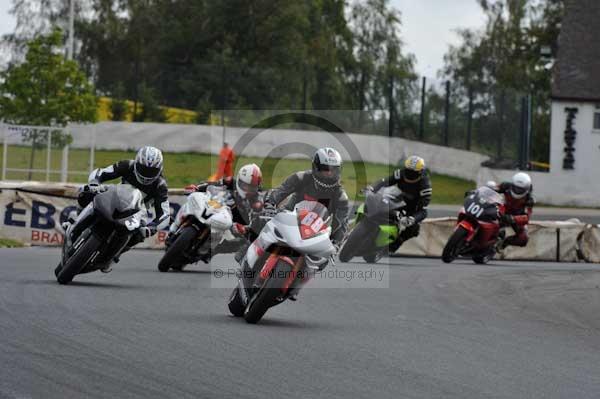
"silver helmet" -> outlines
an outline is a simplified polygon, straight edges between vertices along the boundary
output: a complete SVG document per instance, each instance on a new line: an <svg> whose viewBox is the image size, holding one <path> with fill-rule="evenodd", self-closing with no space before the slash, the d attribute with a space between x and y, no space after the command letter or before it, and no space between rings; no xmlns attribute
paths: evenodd
<svg viewBox="0 0 600 399"><path fill-rule="evenodd" d="M313 176L316 184L322 188L334 188L340 184L341 176L342 159L340 153L336 150L329 147L325 147L317 150L313 158L312 169Z"/></svg>
<svg viewBox="0 0 600 399"><path fill-rule="evenodd" d="M163 170L163 156L161 151L155 147L145 146L138 151L135 158L134 171L135 176L138 182L143 185L150 185L159 178Z"/></svg>

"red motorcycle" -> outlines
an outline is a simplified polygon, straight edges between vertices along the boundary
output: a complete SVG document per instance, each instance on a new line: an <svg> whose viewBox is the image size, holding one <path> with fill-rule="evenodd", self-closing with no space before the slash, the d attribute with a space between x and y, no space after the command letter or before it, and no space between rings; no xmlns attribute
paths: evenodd
<svg viewBox="0 0 600 399"><path fill-rule="evenodd" d="M460 256L471 257L475 263L484 264L493 258L496 252L496 246L502 235L500 220L505 211L505 204L504 197L500 194L488 187L484 186L468 194L465 200L463 208L460 210L456 227L445 246L442 255L442 260L448 264Z"/></svg>

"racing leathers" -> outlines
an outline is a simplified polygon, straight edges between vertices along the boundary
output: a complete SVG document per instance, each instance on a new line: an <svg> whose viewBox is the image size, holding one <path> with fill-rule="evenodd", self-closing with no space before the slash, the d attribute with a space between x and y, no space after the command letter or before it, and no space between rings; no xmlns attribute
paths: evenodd
<svg viewBox="0 0 600 399"><path fill-rule="evenodd" d="M503 182L498 187L497 192L504 194L505 200L505 212L501 220L502 226L511 227L515 232L515 234L506 238L501 247L512 246L516 246L523 247L527 245L529 239L527 226L530 220L535 201L530 190L528 194L522 198L515 198L511 193L511 182Z"/></svg>
<svg viewBox="0 0 600 399"><path fill-rule="evenodd" d="M266 203L276 206L280 205L288 196L290 197L284 207L288 210L293 210L294 206L298 203L305 200L312 201L316 201L324 205L332 216L332 226L331 239L336 248L340 245L346 233L348 226L349 200L346 192L340 184L336 184L330 187L323 187L316 182L312 170L308 170L295 173L286 178L280 186L270 191L265 200Z"/></svg>
<svg viewBox="0 0 600 399"><path fill-rule="evenodd" d="M432 192L432 186L428 174L424 172L421 178L415 182L408 182L404 177L401 169L397 169L391 176L382 179L372 186L372 190L376 192L382 188L396 185L402 191L406 205L405 209L410 225L403 230L396 241L389 245L389 249L390 253L394 253L406 240L418 236L420 232L420 224L427 216L427 208L431 200Z"/></svg>
<svg viewBox="0 0 600 399"><path fill-rule="evenodd" d="M145 232L134 235L128 244L129 248L143 241L145 237L155 234L157 231L167 227L170 220L170 208L168 200L168 187L166 181L162 175L149 185L142 185L136 178L134 172L134 161L130 160L123 160L104 168L99 168L91 172L88 181L88 187L101 184L108 181L120 178L122 183L130 185L140 190L144 195L143 201L147 209L154 208L154 219L143 228ZM84 208L92 201L95 194L93 190L88 190L81 191L78 198L79 205Z"/></svg>

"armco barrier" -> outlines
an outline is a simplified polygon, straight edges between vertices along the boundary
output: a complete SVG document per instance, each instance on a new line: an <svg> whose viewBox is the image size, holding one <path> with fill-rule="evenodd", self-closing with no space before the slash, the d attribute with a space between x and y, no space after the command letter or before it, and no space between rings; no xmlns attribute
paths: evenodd
<svg viewBox="0 0 600 399"><path fill-rule="evenodd" d="M75 199L79 185L24 183L0 183L0 208L2 212L2 223L0 227L0 236L15 239L27 244L35 245L54 246L62 244L63 232L61 225L76 209ZM523 248L508 247L499 258L512 260L574 261L583 260L600 264L600 230L597 226L576 222L533 222L529 225L530 240L527 246ZM456 223L455 218L426 219L422 224L420 236L410 240L401 247L397 254L416 256L440 256L444 246ZM185 200L182 190L170 190L171 211L175 213ZM138 246L142 248L159 248L163 246L166 233L164 231Z"/></svg>

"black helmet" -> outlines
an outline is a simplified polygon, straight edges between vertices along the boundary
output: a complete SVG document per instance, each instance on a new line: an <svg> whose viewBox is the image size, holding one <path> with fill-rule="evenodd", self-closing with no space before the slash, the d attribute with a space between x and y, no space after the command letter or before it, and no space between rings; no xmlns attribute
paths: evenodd
<svg viewBox="0 0 600 399"><path fill-rule="evenodd" d="M341 174L342 158L338 151L332 148L326 147L317 150L313 158L312 169L313 176L316 184L322 188L332 188L337 186L340 184Z"/></svg>

